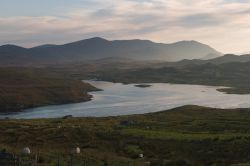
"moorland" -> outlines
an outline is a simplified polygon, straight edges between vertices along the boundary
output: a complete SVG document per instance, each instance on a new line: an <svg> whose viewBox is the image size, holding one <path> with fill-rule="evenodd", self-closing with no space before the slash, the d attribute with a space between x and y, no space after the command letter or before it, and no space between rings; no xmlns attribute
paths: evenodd
<svg viewBox="0 0 250 166"><path fill-rule="evenodd" d="M250 116L249 109L218 109L195 106L185 106L170 110L142 115L135 115L115 117L97 118L69 118L22 120L0 120L0 148L20 155L20 149L27 146L31 149L32 154L39 154L38 161L40 165L44 166L57 165L59 155L60 165L66 165L71 153L73 147L81 147L81 154L73 156L75 165L108 165L146 165L150 162L154 166L179 166L190 165L205 166L210 165L227 166L246 163L250 161L249 155L250 147ZM144 158L139 158L139 154L143 154Z"/></svg>

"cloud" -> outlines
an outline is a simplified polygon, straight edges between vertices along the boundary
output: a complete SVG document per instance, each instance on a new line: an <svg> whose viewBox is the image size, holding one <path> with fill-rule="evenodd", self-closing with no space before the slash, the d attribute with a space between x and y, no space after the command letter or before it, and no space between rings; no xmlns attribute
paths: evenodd
<svg viewBox="0 0 250 166"><path fill-rule="evenodd" d="M197 40L211 45L224 52L248 51L248 43L250 42L245 36L250 34L250 2L242 0L206 0L202 1L198 0L105 0L77 0L76 5L67 5L69 1L63 6L63 0L59 10L57 7L57 12L49 12L38 15L36 14L22 15L22 12L13 16L0 16L0 44L12 43L30 47L36 45L47 43L58 43L58 44L90 37L99 36L111 39L126 39L135 38L148 39L160 42L172 42L180 40ZM45 1L49 4L51 2Z"/></svg>
<svg viewBox="0 0 250 166"><path fill-rule="evenodd" d="M196 14L184 16L177 20L177 23L184 27L189 28L194 28L199 27L197 28L204 27L215 26L219 26L219 25L224 23L225 20L224 19L212 14L204 13L198 13L200 14Z"/></svg>

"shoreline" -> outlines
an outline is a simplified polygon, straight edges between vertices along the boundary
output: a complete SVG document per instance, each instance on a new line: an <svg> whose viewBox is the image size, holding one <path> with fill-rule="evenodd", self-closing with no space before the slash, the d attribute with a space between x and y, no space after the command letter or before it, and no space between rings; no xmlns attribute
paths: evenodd
<svg viewBox="0 0 250 166"><path fill-rule="evenodd" d="M142 114L138 113L125 115L104 116L99 117L91 116L75 117L72 115L65 115L60 117L48 118L32 118L28 119L16 118L10 118L4 119L6 118L1 119L0 117L0 121L10 120L10 121L14 120L15 121L25 121L42 120L53 120L51 121L58 119L107 119L112 118L110 119L116 118L114 119L127 118L141 116L149 116L155 114L167 113L167 112L171 111L180 110L184 110L188 108L194 108L205 109L222 110L241 110L239 111L245 110L249 110L250 113L250 108L231 108L225 109L221 108L209 107L197 105L182 105L184 106L179 106L172 108L167 109L155 112L141 113ZM12 113L8 114L11 115ZM46 107L48 106L43 106Z"/></svg>
<svg viewBox="0 0 250 166"><path fill-rule="evenodd" d="M94 80L82 80L83 83L87 84L91 85L90 86L95 88L95 90L93 90L93 89L87 92L85 90L85 93L87 93L89 97L88 100L83 100L75 102L60 103L56 103L48 105L40 105L33 107L29 107L23 110L24 111L12 112L6 112L0 113L1 119L8 118L12 118L8 116L13 116L24 113L31 113L35 111L39 111L39 108L41 108L40 112L41 111L43 111L42 109L48 107L50 107L48 109L55 107L57 109L56 107L71 105L77 104L86 103L90 101L93 101L93 95L90 93L93 92L104 91L93 83L96 83L94 82L90 82ZM160 84L179 85L192 85L210 87L214 88L217 91L221 92L220 89L225 89L230 87L215 86L205 85L187 84L181 84L163 83L157 83L155 84ZM120 115L108 115L106 116L101 115L94 116L96 115L79 116L75 116L76 117L114 117L121 116L122 114ZM149 83L143 83L137 84L131 83L131 85L136 87L136 85L148 85ZM165 109L168 110L169 110L173 108L177 108L180 106L175 106L177 107L167 108ZM137 114L136 111L135 113L129 114L123 114L126 115L133 115ZM70 112L69 114L65 114L60 117L71 115ZM155 83L150 83L150 87L153 86L154 86ZM25 119L37 119L36 117L34 118L22 118ZM54 117L53 117L47 116L51 119L56 118ZM221 108L219 107L213 107L213 106L210 108ZM99 81L102 82L106 82L108 81ZM25 116L26 115L21 115L21 117ZM184 106L188 104L186 104L181 105ZM157 110L157 112L159 111L163 111L161 110ZM18 119L23 119L21 118L15 118ZM115 83L113 82L108 82L110 83ZM97 80L97 84L98 86L98 82ZM120 83L118 84L122 84L124 83ZM233 107L231 108L235 108L237 107ZM144 114L146 113L142 113L140 114ZM72 115L74 116L74 113ZM206 91L201 91L204 92Z"/></svg>
<svg viewBox="0 0 250 166"><path fill-rule="evenodd" d="M79 98L71 99L67 99L72 101L53 102L49 101L48 103L40 104L34 104L31 106L24 107L20 108L13 109L13 111L4 111L0 112L0 116L6 116L14 114L23 113L21 112L26 112L28 110L41 107L56 106L60 105L75 104L79 103L88 102L92 100L94 96L89 93L94 92L100 91L103 89L99 89L88 83L82 82L84 84L89 84L91 88L92 89L82 91L82 96L79 96Z"/></svg>

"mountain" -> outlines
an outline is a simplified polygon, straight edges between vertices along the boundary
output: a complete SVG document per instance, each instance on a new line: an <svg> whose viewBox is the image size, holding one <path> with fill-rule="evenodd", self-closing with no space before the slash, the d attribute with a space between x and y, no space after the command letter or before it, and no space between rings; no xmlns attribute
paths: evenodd
<svg viewBox="0 0 250 166"><path fill-rule="evenodd" d="M222 55L219 52L207 45L194 41L182 41L170 44L157 43L147 40L118 40L110 41L102 38L96 37L75 42L61 45L44 45L31 48L28 49L17 46L11 45L0 46L0 65L32 65L55 64L78 62L83 62L87 60L94 60L112 57L119 58L125 58L137 60L150 60L173 61L178 61L184 59L200 59L206 57L207 59L209 55L214 56L214 55L218 56Z"/></svg>
<svg viewBox="0 0 250 166"><path fill-rule="evenodd" d="M13 58L11 57L15 58L12 55L16 54L15 55L23 56L27 54L28 53L28 49L21 47L13 45L2 45L4 46L0 46L0 56L1 58L5 57L9 57Z"/></svg>

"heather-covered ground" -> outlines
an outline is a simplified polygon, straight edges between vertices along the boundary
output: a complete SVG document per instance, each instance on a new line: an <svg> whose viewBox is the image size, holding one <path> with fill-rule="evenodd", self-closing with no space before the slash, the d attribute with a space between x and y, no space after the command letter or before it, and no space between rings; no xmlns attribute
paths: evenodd
<svg viewBox="0 0 250 166"><path fill-rule="evenodd" d="M137 115L117 117L99 118L71 118L49 119L25 120L4 120L0 121L0 148L5 148L10 152L14 152L19 153L22 148L27 146L31 148L33 153L40 153L39 163L45 165L55 165L59 154L60 163L66 163L69 159L69 155L73 147L81 147L82 153L74 158L75 162L80 165L84 162L94 165L102 165L109 163L115 165L143 165L149 161L155 166L166 165L223 165L227 166L233 164L246 163L250 162L250 109L238 109L228 110L208 108L196 106L186 106L162 112L142 115ZM138 158L138 154L145 154L143 159Z"/></svg>

